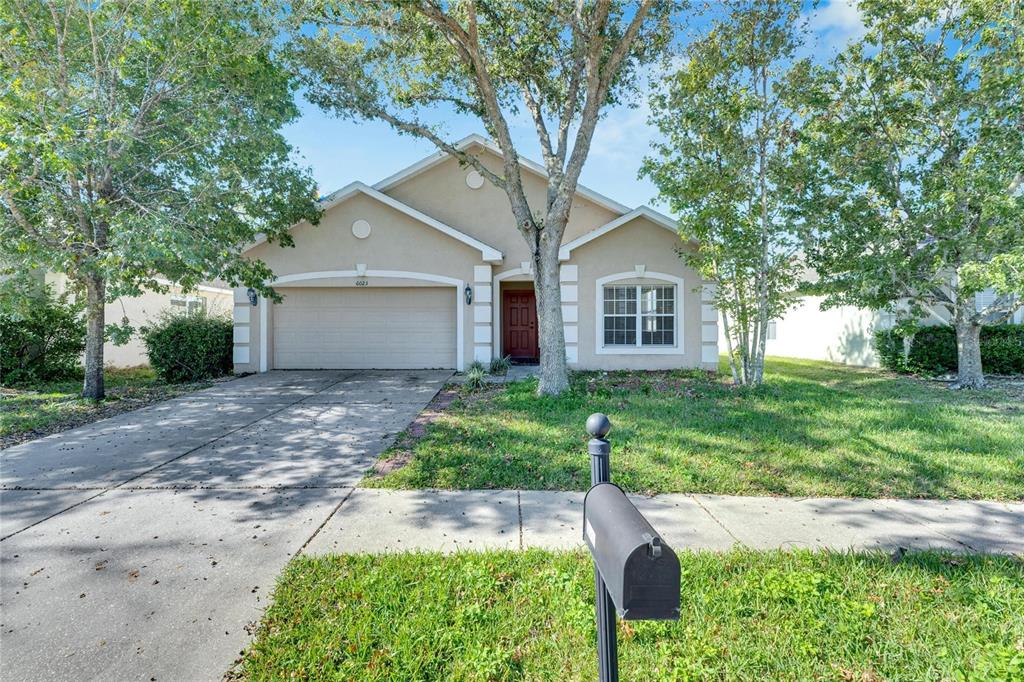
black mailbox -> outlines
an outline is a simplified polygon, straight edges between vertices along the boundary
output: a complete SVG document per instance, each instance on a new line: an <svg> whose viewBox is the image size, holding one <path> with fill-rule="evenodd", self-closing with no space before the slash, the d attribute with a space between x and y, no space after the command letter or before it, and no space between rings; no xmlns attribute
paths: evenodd
<svg viewBox="0 0 1024 682"><path fill-rule="evenodd" d="M598 483L590 488L584 500L584 537L620 618L624 620L678 620L680 605L680 568L676 555L661 539L655 530L619 487L611 483Z"/></svg>

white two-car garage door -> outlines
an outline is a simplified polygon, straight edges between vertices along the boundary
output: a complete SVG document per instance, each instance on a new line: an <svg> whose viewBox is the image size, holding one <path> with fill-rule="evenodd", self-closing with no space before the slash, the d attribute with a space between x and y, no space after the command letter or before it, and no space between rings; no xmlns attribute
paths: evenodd
<svg viewBox="0 0 1024 682"><path fill-rule="evenodd" d="M285 301L273 308L273 358L275 369L378 368L389 369L454 368L456 363L456 326L455 293L452 287L373 288L281 288Z"/></svg>

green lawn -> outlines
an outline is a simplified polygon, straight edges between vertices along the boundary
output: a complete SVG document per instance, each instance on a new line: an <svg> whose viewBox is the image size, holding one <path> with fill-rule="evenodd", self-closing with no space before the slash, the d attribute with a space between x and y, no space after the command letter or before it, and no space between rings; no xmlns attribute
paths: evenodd
<svg viewBox="0 0 1024 682"><path fill-rule="evenodd" d="M15 388L0 388L0 448L47 435L140 407L209 385L210 383L169 385L161 381L149 367L122 369L109 369L105 371L106 400L98 402L80 398L82 383L80 379L44 382L34 385Z"/></svg>
<svg viewBox="0 0 1024 682"><path fill-rule="evenodd" d="M682 554L682 619L676 623L637 622L618 626L622 680L812 680L949 679L1024 680L1024 564L1020 559L911 553L894 565L887 555L796 552L738 552ZM244 680L596 680L592 568L588 557L581 553L532 552L337 556L296 559L285 571L252 647L232 677Z"/></svg>
<svg viewBox="0 0 1024 682"><path fill-rule="evenodd" d="M696 371L573 374L571 391L558 398L537 398L533 380L468 395L454 404L417 439L406 433L383 458L412 457L407 465L383 477L368 476L365 486L400 488L504 488L585 490L590 481L584 425L587 414L604 411L612 418L612 473L615 481L632 492L689 492L762 495L1024 499L1024 398L1007 387L981 392L957 392L938 383L822 362L770 358L764 387L747 391L730 386L724 374L714 379Z"/></svg>

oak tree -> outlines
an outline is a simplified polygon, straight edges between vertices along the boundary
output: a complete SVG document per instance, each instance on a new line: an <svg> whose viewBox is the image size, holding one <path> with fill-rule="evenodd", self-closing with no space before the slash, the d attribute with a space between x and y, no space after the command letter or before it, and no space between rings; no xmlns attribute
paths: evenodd
<svg viewBox="0 0 1024 682"><path fill-rule="evenodd" d="M982 326L1008 320L1024 292L1024 6L999 0L864 0L860 5L869 32L808 81L805 91L808 118L801 147L813 164L800 184L808 230L808 258L821 277L817 286L828 304L897 309L916 319L931 311L950 320L956 331L958 358L958 388L984 387L979 339ZM991 287L996 294L990 303L979 306L975 295Z"/></svg>
<svg viewBox="0 0 1024 682"><path fill-rule="evenodd" d="M264 290L271 273L263 263L240 260L236 250L260 233L287 243L287 227L302 219L317 219L311 178L294 164L279 128L297 116L290 74L270 59L279 28L276 16L258 3L234 0L212 3L189 0L102 0L6 0L0 4L0 242L0 261L7 269L44 269L64 273L85 296L87 316L84 397L103 398L104 302L119 296L140 294L141 289L165 290L158 279L175 281L188 290L202 280L215 277Z"/></svg>
<svg viewBox="0 0 1024 682"><path fill-rule="evenodd" d="M384 0L377 2L331 0L298 4L295 19L299 25L290 46L291 56L303 76L309 100L339 116L388 122L396 131L425 139L478 172L506 193L519 231L530 250L535 281L541 362L539 393L558 394L568 386L560 292L558 252L580 176L603 110L631 93L637 68L655 58L672 38L669 17L674 3L652 0L633 3L608 0L468 0L444 2L437 0ZM530 205L524 190L519 150L510 129L510 118L525 111L535 128L547 174L547 193L542 205ZM430 123L452 112L476 117L502 151L502 171L493 173L479 158L457 148L442 126Z"/></svg>

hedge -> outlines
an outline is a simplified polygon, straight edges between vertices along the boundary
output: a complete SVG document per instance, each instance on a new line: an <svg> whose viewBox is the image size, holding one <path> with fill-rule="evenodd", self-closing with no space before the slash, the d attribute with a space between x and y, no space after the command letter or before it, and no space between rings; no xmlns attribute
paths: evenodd
<svg viewBox="0 0 1024 682"><path fill-rule="evenodd" d="M142 334L151 366L163 380L172 383L190 382L222 376L232 371L232 342L233 326L232 321L225 317L204 314L165 314L155 325L142 328Z"/></svg>
<svg viewBox="0 0 1024 682"><path fill-rule="evenodd" d="M882 366L892 371L933 375L957 372L957 353L955 331L951 326L921 326L913 330L909 354L904 357L904 334L897 330L879 330L875 332L874 344ZM985 373L1003 375L1024 374L1024 325L1006 324L982 327L981 344L982 366Z"/></svg>
<svg viewBox="0 0 1024 682"><path fill-rule="evenodd" d="M55 297L49 287L40 287L30 294L24 291L17 292L22 299L0 308L0 385L16 385L40 381L80 376L80 359L85 347L86 329L82 313L83 307L64 297Z"/></svg>

